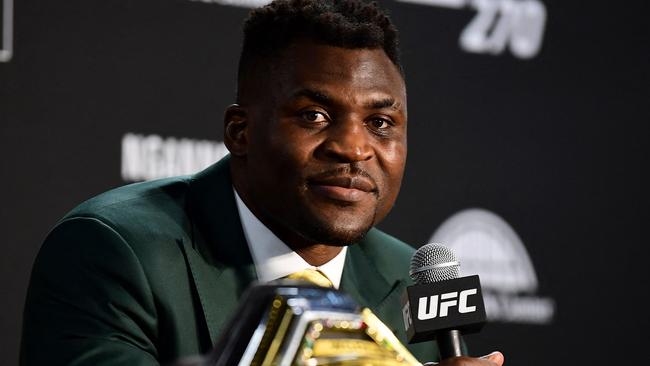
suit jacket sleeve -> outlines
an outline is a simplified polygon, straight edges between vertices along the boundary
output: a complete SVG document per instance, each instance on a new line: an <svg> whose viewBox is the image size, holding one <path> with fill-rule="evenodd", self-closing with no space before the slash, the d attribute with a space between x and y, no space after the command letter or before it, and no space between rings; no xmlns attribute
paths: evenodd
<svg viewBox="0 0 650 366"><path fill-rule="evenodd" d="M49 234L36 260L32 274L25 307L21 356L21 365L91 365L95 366L126 365L143 366L158 365L156 344L157 332L156 304L146 276L138 259L129 244L111 227L100 219L91 217L73 217L63 221Z"/></svg>

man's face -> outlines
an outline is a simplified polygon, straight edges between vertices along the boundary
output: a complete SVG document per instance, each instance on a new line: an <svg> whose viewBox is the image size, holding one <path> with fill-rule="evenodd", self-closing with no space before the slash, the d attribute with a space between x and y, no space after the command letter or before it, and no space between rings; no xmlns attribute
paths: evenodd
<svg viewBox="0 0 650 366"><path fill-rule="evenodd" d="M283 239L282 235L297 235L309 243L344 245L357 241L375 224L385 217L393 205L399 191L407 154L406 133L407 114L405 84L397 68L381 49L348 49L300 41L293 44L272 61L272 70L259 84L255 99L244 101L247 121L247 150L244 156L251 204L254 212Z"/></svg>

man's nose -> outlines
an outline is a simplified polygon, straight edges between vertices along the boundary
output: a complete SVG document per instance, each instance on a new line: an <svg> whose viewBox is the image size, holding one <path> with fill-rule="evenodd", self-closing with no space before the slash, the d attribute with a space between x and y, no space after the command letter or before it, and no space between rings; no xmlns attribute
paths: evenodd
<svg viewBox="0 0 650 366"><path fill-rule="evenodd" d="M330 126L327 131L327 138L322 146L322 152L328 159L344 163L365 161L371 159L375 153L370 144L368 133L369 132L363 122L350 120L340 121Z"/></svg>

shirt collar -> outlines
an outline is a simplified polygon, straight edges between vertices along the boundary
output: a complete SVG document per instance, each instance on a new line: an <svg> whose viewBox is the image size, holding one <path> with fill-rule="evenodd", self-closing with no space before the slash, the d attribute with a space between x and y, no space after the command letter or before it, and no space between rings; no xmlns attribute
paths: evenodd
<svg viewBox="0 0 650 366"><path fill-rule="evenodd" d="M255 265L258 277L261 282L268 282L308 268L316 268L325 274L332 282L334 287L338 289L340 284L347 251L347 247L343 247L339 254L328 262L318 267L312 266L285 244L251 212L233 187L235 198L245 237Z"/></svg>

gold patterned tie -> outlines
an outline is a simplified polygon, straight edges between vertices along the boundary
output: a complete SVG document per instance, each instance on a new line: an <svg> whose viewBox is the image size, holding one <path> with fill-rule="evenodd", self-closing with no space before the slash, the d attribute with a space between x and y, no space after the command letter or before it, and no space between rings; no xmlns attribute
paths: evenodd
<svg viewBox="0 0 650 366"><path fill-rule="evenodd" d="M291 274L285 277L287 279L303 281L309 282L317 285L323 287L327 287L331 288L334 287L332 282L324 273L317 269L310 268L297 272Z"/></svg>

